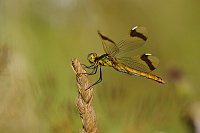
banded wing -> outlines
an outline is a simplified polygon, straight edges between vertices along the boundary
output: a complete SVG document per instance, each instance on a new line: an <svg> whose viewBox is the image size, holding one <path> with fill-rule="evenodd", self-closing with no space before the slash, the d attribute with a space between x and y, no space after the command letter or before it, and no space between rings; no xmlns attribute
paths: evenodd
<svg viewBox="0 0 200 133"><path fill-rule="evenodd" d="M98 30L98 33L100 36L101 37L104 50L107 54L111 54L113 56L117 56L122 54L122 53L130 51L138 48L144 45L145 41L147 40L148 32L146 28L144 27L135 26L135 27L131 29L128 36L120 42L117 44L112 40L105 36L101 33Z"/></svg>
<svg viewBox="0 0 200 133"><path fill-rule="evenodd" d="M113 41L107 37L103 35L98 31L98 33L102 40L103 48L107 55L108 54L112 54L113 52L117 53L119 50L116 45L114 41Z"/></svg>
<svg viewBox="0 0 200 133"><path fill-rule="evenodd" d="M142 46L143 46L146 41L148 36L148 32L146 28L144 27L135 26L135 27L131 29L128 36L116 45L116 47L120 50L117 52L114 50L113 49L111 54L114 56L116 55L116 57L126 52L128 52L136 49Z"/></svg>
<svg viewBox="0 0 200 133"><path fill-rule="evenodd" d="M159 61L160 60L156 57L150 54L143 54L138 56L132 57L123 57L117 58L118 61L123 64L131 68L145 72L149 73L150 72L154 70L158 67Z"/></svg>

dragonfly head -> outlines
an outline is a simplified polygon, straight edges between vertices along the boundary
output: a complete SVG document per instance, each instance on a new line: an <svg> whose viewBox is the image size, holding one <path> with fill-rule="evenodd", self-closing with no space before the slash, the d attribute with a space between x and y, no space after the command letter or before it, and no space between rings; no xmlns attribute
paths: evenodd
<svg viewBox="0 0 200 133"><path fill-rule="evenodd" d="M97 56L97 54L95 53L91 53L89 54L88 55L88 59L87 57L88 60L91 64L95 63L95 59Z"/></svg>

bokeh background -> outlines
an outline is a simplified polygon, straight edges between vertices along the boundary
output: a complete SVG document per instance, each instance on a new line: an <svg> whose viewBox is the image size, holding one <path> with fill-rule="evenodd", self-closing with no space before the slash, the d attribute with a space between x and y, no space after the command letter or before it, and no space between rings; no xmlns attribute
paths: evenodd
<svg viewBox="0 0 200 133"><path fill-rule="evenodd" d="M94 87L94 97L93 104L97 117L98 131L104 133L193 133L198 132L200 124L200 99L199 95L200 91L200 84L199 80L200 72L199 68L200 64L199 41L200 43L200 0L117 0L113 1L103 0L100 1L94 0L0 0L0 132L3 133L69 133L78 133L82 127L79 115L75 105L75 100L78 94L75 76L71 68L71 59L76 57L84 64L90 65L86 58L88 53L95 52L99 54L104 54L100 38L97 34L97 30L101 30L103 33L116 42L122 40L128 33L130 29L137 25L146 27L150 33L146 43L142 48L135 50L135 54L151 53L160 59L159 67L151 73L158 76L166 81L166 84L162 84L143 78L124 74L107 67L103 68L103 81ZM92 83L99 79L98 74L90 77Z"/></svg>

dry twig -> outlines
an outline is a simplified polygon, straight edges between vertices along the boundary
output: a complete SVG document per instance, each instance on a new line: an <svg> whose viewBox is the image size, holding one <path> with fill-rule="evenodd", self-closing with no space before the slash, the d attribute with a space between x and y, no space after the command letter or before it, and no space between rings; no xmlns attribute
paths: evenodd
<svg viewBox="0 0 200 133"><path fill-rule="evenodd" d="M86 72L81 65L81 64L77 58L73 59L72 60L72 69L73 69L75 73L77 78L78 96L77 100L76 101L76 106L79 112L81 119L81 123L82 121L83 128L81 131L81 133L97 133L96 120L96 116L94 110L92 106L93 94L93 87L91 87L89 88L90 85L89 82L87 75L88 74L80 74L82 73L86 73ZM90 89L87 89L88 88Z"/></svg>

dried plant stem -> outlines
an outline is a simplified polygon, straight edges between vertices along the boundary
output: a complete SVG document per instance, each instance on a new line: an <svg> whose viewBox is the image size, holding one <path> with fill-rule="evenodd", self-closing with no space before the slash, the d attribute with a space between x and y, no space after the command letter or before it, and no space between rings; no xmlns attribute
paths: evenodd
<svg viewBox="0 0 200 133"><path fill-rule="evenodd" d="M94 110L92 106L93 94L93 87L91 87L89 88L90 85L89 82L87 75L88 74L80 74L83 73L88 73L83 68L81 65L81 64L77 58L73 59L72 60L72 68L74 71L76 75L77 79L78 94L78 98L76 100L76 106L79 112L81 119L81 123L82 121L83 128L81 131L81 133L97 133L96 118L96 116ZM88 88L90 89L87 89Z"/></svg>

